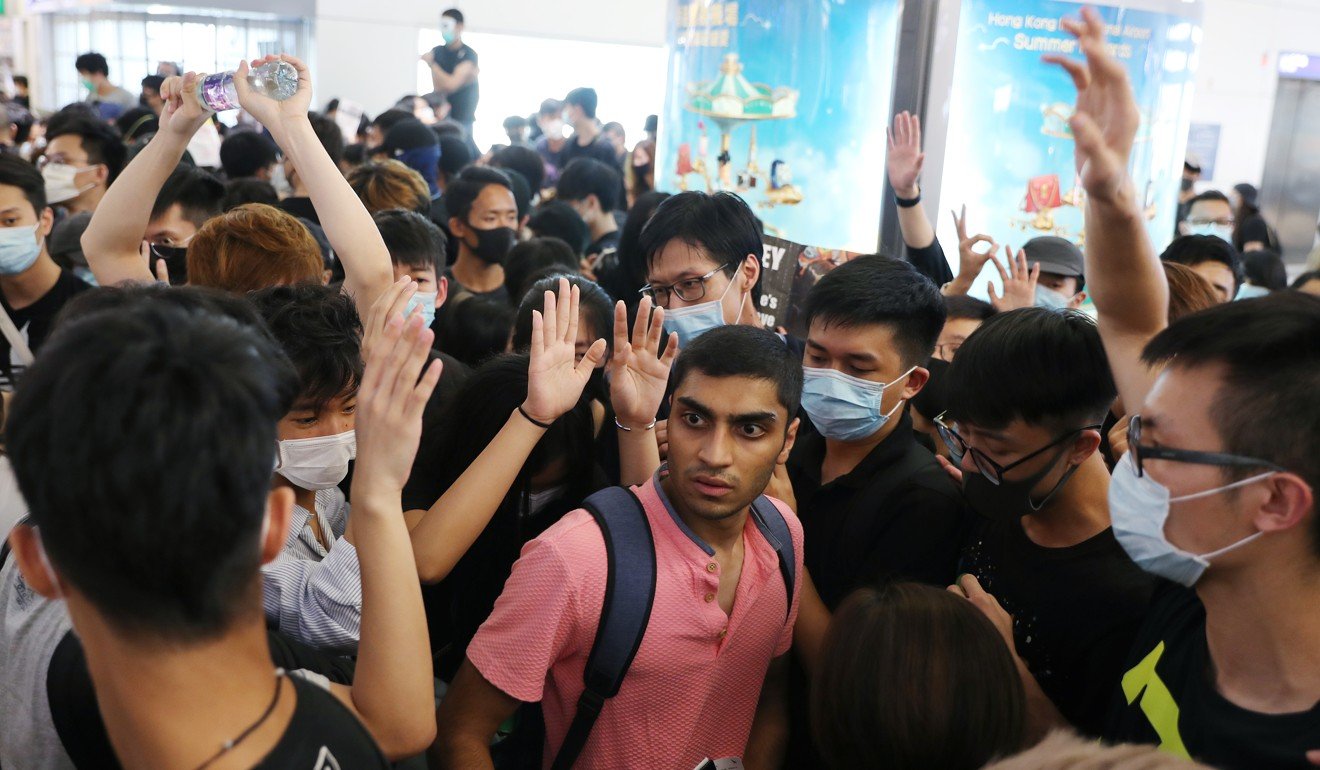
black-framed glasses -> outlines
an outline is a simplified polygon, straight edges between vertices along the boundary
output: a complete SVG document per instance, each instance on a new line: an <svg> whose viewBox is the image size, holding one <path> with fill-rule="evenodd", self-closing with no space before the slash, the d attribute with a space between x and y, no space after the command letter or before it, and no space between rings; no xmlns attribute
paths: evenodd
<svg viewBox="0 0 1320 770"><path fill-rule="evenodd" d="M961 340L956 342L938 343L935 350L936 357L944 361L951 361L956 353L963 343Z"/></svg>
<svg viewBox="0 0 1320 770"><path fill-rule="evenodd" d="M1063 434L1043 447L1007 465L1000 465L979 450L969 445L946 421L947 411L934 419L937 431L949 450L956 464L960 464L964 456L970 454L976 467L985 478L996 486L1002 482L1004 474L1030 460L1070 439L1079 433L1088 430L1099 430L1104 426L1096 424L1074 429Z"/></svg>
<svg viewBox="0 0 1320 770"><path fill-rule="evenodd" d="M1129 419L1128 444L1137 476L1141 478L1144 474L1143 461L1151 459L1224 467L1263 467L1282 472L1288 470L1276 464L1262 459L1225 453L1207 452L1153 446L1139 444L1142 433L1140 415L1134 415Z"/></svg>
<svg viewBox="0 0 1320 770"><path fill-rule="evenodd" d="M722 265L702 276L683 280L667 286L653 286L648 284L639 290L639 294L651 298L658 307L667 307L672 295L676 295L681 300L685 302L695 302L705 297L707 281L717 274L726 270L728 266Z"/></svg>

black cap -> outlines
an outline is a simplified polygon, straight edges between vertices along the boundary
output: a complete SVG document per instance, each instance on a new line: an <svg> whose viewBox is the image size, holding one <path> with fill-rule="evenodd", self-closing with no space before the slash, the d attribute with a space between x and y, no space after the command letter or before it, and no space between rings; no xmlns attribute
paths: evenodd
<svg viewBox="0 0 1320 770"><path fill-rule="evenodd" d="M1072 242L1058 236L1044 236L1031 239L1023 246L1029 265L1039 264L1041 272L1050 273L1067 277L1080 277L1084 275L1084 258L1080 249Z"/></svg>
<svg viewBox="0 0 1320 770"><path fill-rule="evenodd" d="M393 157L406 151L425 147L435 147L439 145L435 134L424 124L418 119L411 117L399 121L388 130L381 145L376 151L380 153L385 153Z"/></svg>

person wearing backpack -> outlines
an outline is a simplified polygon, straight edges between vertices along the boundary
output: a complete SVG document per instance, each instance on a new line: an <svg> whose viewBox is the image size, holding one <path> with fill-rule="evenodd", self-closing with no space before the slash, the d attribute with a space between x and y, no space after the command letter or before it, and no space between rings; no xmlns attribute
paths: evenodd
<svg viewBox="0 0 1320 770"><path fill-rule="evenodd" d="M437 715L439 735L432 754L443 768L493 767L490 737L524 703L540 702L546 728L541 763L552 768L717 768L778 766L787 734L786 661L798 605L803 549L801 524L788 506L763 495L777 464L785 463L797 433L803 367L775 333L735 324L710 330L684 349L673 366L668 462L643 485L602 490L525 547L489 619L478 631ZM644 443L664 393L674 340L659 357L661 320L641 311L631 340L617 331L610 375L621 447Z"/></svg>

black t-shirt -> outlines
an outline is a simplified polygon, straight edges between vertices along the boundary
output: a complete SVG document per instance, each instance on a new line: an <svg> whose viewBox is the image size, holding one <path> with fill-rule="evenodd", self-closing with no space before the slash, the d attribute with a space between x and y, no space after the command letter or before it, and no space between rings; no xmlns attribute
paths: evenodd
<svg viewBox="0 0 1320 770"><path fill-rule="evenodd" d="M934 239L929 246L918 248L903 244L910 263L920 272L932 280L939 287L953 280L954 276L938 239Z"/></svg>
<svg viewBox="0 0 1320 770"><path fill-rule="evenodd" d="M361 722L338 699L321 687L292 675L289 679L297 695L297 703L291 719L282 737L272 750L255 766L254 770L283 770L291 768L318 770L333 768L387 768L391 766Z"/></svg>
<svg viewBox="0 0 1320 770"><path fill-rule="evenodd" d="M1239 223L1233 236L1234 246L1241 252L1247 243L1257 242L1267 249L1278 250L1277 238L1262 215L1257 213L1247 217Z"/></svg>
<svg viewBox="0 0 1320 770"><path fill-rule="evenodd" d="M590 143L584 146L579 143L579 137L575 133L565 144L559 154L559 160L560 168L566 168L574 160L578 158L592 158L602 162L617 170L621 169L620 164L613 145L603 135L599 135Z"/></svg>
<svg viewBox="0 0 1320 770"><path fill-rule="evenodd" d="M1025 533L1020 519L999 523L975 516L974 531L965 548L960 571L973 574L1013 618L1016 650L1062 715L1081 732L1096 737L1102 732L1113 686L1119 681L1125 660L1150 601L1155 579L1134 565L1109 529L1071 547L1049 548L1035 544Z"/></svg>
<svg viewBox="0 0 1320 770"><path fill-rule="evenodd" d="M67 302L78 294L91 288L89 284L68 271L61 270L59 277L50 290L35 302L21 309L14 309L0 291L0 305L10 317L34 354L38 352L51 330L55 318ZM0 335L0 370L11 384L14 371L11 347L7 339Z"/></svg>
<svg viewBox="0 0 1320 770"><path fill-rule="evenodd" d="M308 197L295 196L283 199L278 204L279 208L293 216L308 220L320 226L320 221L314 206Z"/></svg>
<svg viewBox="0 0 1320 770"><path fill-rule="evenodd" d="M478 80L474 78L470 83L447 95L451 109L450 118L461 123L470 123L474 121L479 94ZM460 63L468 61L477 67L478 59L476 52L467 44L461 44L454 50L445 45L436 46L432 51L435 62L445 73L452 74Z"/></svg>
<svg viewBox="0 0 1320 770"><path fill-rule="evenodd" d="M1286 714L1263 714L1240 708L1223 697L1213 685L1213 667L1206 641L1204 607L1192 590L1162 580L1131 650L1112 703L1104 738L1113 742L1159 743L1163 749L1221 769L1236 770L1314 768L1306 759L1306 751L1320 749L1320 702L1305 712Z"/></svg>
<svg viewBox="0 0 1320 770"><path fill-rule="evenodd" d="M849 593L862 585L893 578L923 582L943 587L953 583L965 520L965 505L959 490L930 453L915 441L910 417L905 410L891 434L879 444L850 472L822 486L820 470L826 454L826 440L804 420L787 464L803 528L805 545L804 562L825 605L833 610Z"/></svg>
<svg viewBox="0 0 1320 770"><path fill-rule="evenodd" d="M603 255L607 252L613 253L616 252L622 231L616 230L605 234L599 239L590 244L587 249L585 255L589 258L598 255Z"/></svg>

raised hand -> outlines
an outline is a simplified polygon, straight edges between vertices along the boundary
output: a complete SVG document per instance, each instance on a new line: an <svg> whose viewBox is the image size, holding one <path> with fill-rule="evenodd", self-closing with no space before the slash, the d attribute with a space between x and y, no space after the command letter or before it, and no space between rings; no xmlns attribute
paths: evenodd
<svg viewBox="0 0 1320 770"><path fill-rule="evenodd" d="M367 316L364 320L361 348L363 358L368 359L372 348L383 333L389 321L404 314L409 302L416 292L418 284L409 277L404 277L396 281L374 301ZM415 308L412 315L420 315L420 308Z"/></svg>
<svg viewBox="0 0 1320 770"><path fill-rule="evenodd" d="M287 119L306 118L310 106L312 91L310 70L300 59L287 55L270 55L251 61L251 68L276 61L282 60L294 66L298 73L299 80L297 92L287 100L277 101L263 94L255 92L248 83L249 62L241 62L235 74L234 83L241 107L272 132L277 131Z"/></svg>
<svg viewBox="0 0 1320 770"><path fill-rule="evenodd" d="M664 312L663 308L656 308L652 313L651 298L644 297L639 306L631 338L628 334L626 309L623 302L618 302L615 307L613 356L609 366L611 390L610 400L620 424L628 428L643 428L654 420L664 397L671 367L678 351L677 333L670 333L663 356L659 352Z"/></svg>
<svg viewBox="0 0 1320 770"><path fill-rule="evenodd" d="M376 494L391 498L397 508L398 496L409 476L420 441L422 415L441 374L441 363L438 359L423 371L434 336L417 315L405 321L401 313L391 316L368 355L357 401L356 433L357 439L357 459L353 484L355 497Z"/></svg>
<svg viewBox="0 0 1320 770"><path fill-rule="evenodd" d="M893 127L887 130L888 142L888 150L886 158L887 171L890 184L898 196L905 198L916 198L919 193L918 183L925 156L921 149L921 136L920 119L905 110L895 116Z"/></svg>
<svg viewBox="0 0 1320 770"><path fill-rule="evenodd" d="M576 362L575 345L579 320L580 293L578 287L572 286L566 278L560 278L558 293L545 291L543 311L533 310L527 399L522 404L523 411L535 421L548 424L573 408L578 401L593 369L604 360L606 344L604 339L595 340L580 362Z"/></svg>
<svg viewBox="0 0 1320 770"><path fill-rule="evenodd" d="M965 597L991 621L1007 644L1009 650L1016 656L1016 647L1013 632L1013 619L994 596L985 591L976 577L970 574L963 574L958 577L956 584L948 587L948 591Z"/></svg>
<svg viewBox="0 0 1320 770"><path fill-rule="evenodd" d="M1046 55L1044 61L1058 65L1067 71L1073 80L1078 92L1075 112L1069 123L1075 139L1076 168L1088 195L1102 202L1120 202L1124 188L1129 187L1128 162L1140 121L1140 113L1126 71L1106 48L1105 24L1094 9L1083 8L1080 20L1063 19L1063 28L1079 40L1080 49L1086 58L1086 64L1058 55Z"/></svg>
<svg viewBox="0 0 1320 770"><path fill-rule="evenodd" d="M991 303L999 313L1016 309L1035 306L1035 293L1040 270L1039 264L1029 268L1025 252L1020 249L1015 255L1010 246L1005 246L1005 256L1009 264L1008 270L996 259L992 258L1003 283L1003 297L998 295L993 285L988 286L988 290Z"/></svg>
<svg viewBox="0 0 1320 770"><path fill-rule="evenodd" d="M186 141L190 140L196 132L210 117L210 113L201 102L196 94L201 77L197 73L189 72L182 76L173 76L166 79L161 85L160 92L164 105L159 121L159 132Z"/></svg>
<svg viewBox="0 0 1320 770"><path fill-rule="evenodd" d="M967 227L967 213L965 203L961 208L961 212L952 212L959 241L959 252L960 266L955 282L961 290L959 293L966 293L978 276L987 262L993 259L994 252L998 249L998 245L991 236L981 233L969 237ZM989 244L984 251L975 250L979 244Z"/></svg>

